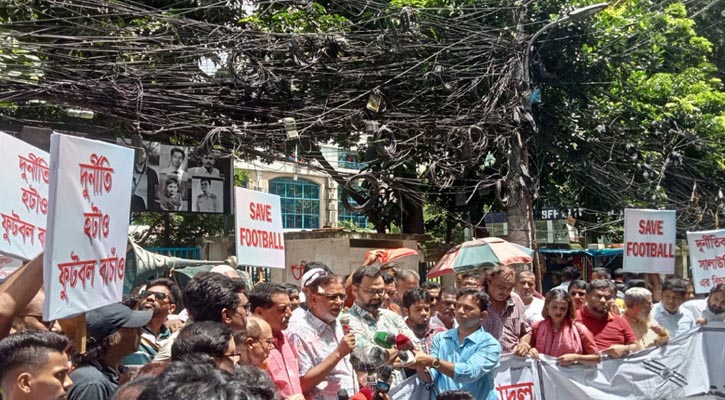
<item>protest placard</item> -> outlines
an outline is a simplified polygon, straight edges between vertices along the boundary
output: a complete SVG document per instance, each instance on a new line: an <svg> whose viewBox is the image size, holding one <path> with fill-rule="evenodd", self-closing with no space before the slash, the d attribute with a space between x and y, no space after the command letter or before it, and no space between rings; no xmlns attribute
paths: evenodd
<svg viewBox="0 0 725 400"><path fill-rule="evenodd" d="M0 216L2 220L2 228L0 232L0 252L27 260L34 258L43 250L46 233L46 220L48 209L48 192L50 175L49 166L49 157L47 153L6 133L0 131L0 144L4 155L0 159L0 189Z"/></svg>
<svg viewBox="0 0 725 400"><path fill-rule="evenodd" d="M23 260L15 257L4 255L0 255L0 281L5 279L18 269L23 266Z"/></svg>
<svg viewBox="0 0 725 400"><path fill-rule="evenodd" d="M242 265L277 268L285 268L285 253L283 229L279 196L236 187L235 194L236 247L238 263Z"/></svg>
<svg viewBox="0 0 725 400"><path fill-rule="evenodd" d="M624 252L623 267L625 271L636 273L651 273L670 274L674 273L675 261L676 217L676 212L672 210L625 209L624 218Z"/></svg>
<svg viewBox="0 0 725 400"><path fill-rule="evenodd" d="M687 232L687 236L690 261L694 286L696 293L708 293L713 286L721 283L725 283L725 229L717 230L693 232Z"/></svg>
<svg viewBox="0 0 725 400"><path fill-rule="evenodd" d="M54 133L51 138L50 165L51 173L48 208L47 235L47 246L44 255L44 278L46 295L43 314L45 320L55 320L79 314L109 304L121 301L128 231L134 153L131 149L107 143Z"/></svg>

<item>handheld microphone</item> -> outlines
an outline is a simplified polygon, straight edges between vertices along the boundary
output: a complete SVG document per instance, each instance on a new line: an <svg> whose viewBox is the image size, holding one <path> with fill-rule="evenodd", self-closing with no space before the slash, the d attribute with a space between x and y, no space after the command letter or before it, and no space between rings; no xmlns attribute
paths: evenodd
<svg viewBox="0 0 725 400"><path fill-rule="evenodd" d="M406 350L404 351L399 351L398 353L398 357L401 362L402 366L405 367L412 364L416 361L414 353L411 351Z"/></svg>
<svg viewBox="0 0 725 400"><path fill-rule="evenodd" d="M396 336L390 332L379 331L374 334L374 341L377 345L387 349L389 349L396 345Z"/></svg>
<svg viewBox="0 0 725 400"><path fill-rule="evenodd" d="M346 390L344 389L340 389L337 394L337 400L349 400L349 396Z"/></svg>
<svg viewBox="0 0 725 400"><path fill-rule="evenodd" d="M406 336L402 334L398 334L395 338L395 346L398 350L403 351L411 351L415 349L415 347L411 339Z"/></svg>
<svg viewBox="0 0 725 400"><path fill-rule="evenodd" d="M390 389L390 379L393 372L393 368L389 366L385 366L381 368L376 385L377 392L382 393L387 393Z"/></svg>
<svg viewBox="0 0 725 400"><path fill-rule="evenodd" d="M354 395L350 400L372 400L373 396L373 394L372 390L368 387L362 387L359 392Z"/></svg>
<svg viewBox="0 0 725 400"><path fill-rule="evenodd" d="M376 372L376 368L373 364L369 363L365 363L364 366L365 366L366 376L366 386L370 388L371 390L375 390L377 383L378 380Z"/></svg>
<svg viewBox="0 0 725 400"><path fill-rule="evenodd" d="M340 324L341 324L344 335L347 335L350 331L350 325L349 327L350 321L350 317L347 315L345 315L340 318Z"/></svg>

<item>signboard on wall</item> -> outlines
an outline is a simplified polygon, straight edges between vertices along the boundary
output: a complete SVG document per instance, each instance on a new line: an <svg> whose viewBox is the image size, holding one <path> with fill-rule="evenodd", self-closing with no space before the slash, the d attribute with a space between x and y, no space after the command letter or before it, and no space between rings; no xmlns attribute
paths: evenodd
<svg viewBox="0 0 725 400"><path fill-rule="evenodd" d="M231 213L232 203L233 162L231 158L220 157L215 152L188 146L180 146L147 141L138 139L118 138L117 143L134 149L134 160L131 211L165 211L172 212Z"/></svg>

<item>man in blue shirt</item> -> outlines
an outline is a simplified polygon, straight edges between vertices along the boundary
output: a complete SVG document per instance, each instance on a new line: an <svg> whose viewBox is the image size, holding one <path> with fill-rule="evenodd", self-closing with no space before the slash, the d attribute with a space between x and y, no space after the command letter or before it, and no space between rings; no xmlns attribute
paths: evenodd
<svg viewBox="0 0 725 400"><path fill-rule="evenodd" d="M497 396L494 389L493 372L500 364L502 348L498 341L481 327L481 320L487 315L488 294L476 288L466 288L459 292L456 299L456 317L459 327L438 334L434 337L430 355L416 352L416 365L420 379L427 382L433 381L436 390L440 392L451 390L463 390L473 394L476 399L495 400ZM428 375L427 368L434 368Z"/></svg>
<svg viewBox="0 0 725 400"><path fill-rule="evenodd" d="M687 290L687 282L680 278L672 278L664 282L662 289L662 301L653 307L651 311L651 317L655 321L669 332L672 339L686 332L695 326L694 319L689 313L680 307L684 303Z"/></svg>

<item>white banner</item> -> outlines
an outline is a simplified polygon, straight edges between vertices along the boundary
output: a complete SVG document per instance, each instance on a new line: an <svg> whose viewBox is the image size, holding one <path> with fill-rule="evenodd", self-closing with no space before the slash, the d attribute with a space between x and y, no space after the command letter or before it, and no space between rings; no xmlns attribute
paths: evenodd
<svg viewBox="0 0 725 400"><path fill-rule="evenodd" d="M109 304L121 301L128 231L134 153L131 149L107 143L54 133L51 138L51 155L50 160L51 178L47 232L47 248L44 254L44 278L46 295L44 306L44 320L53 320L76 315Z"/></svg>
<svg viewBox="0 0 725 400"><path fill-rule="evenodd" d="M625 271L636 273L649 273L670 274L674 273L675 261L676 215L675 210L659 210L625 209L624 218L624 252L623 267Z"/></svg>
<svg viewBox="0 0 725 400"><path fill-rule="evenodd" d="M558 366L552 357L542 356L540 361L508 355L502 357L501 366L495 371L494 390L499 400L511 400L600 399L604 400L621 399L634 400L657 399L673 399L702 394L725 391L725 376L722 372L722 367L725 363L725 347L722 342L725 335L725 323L711 322L706 326L696 328L660 346L652 348L618 359L607 358L595 366L576 365L565 367ZM428 393L423 385L413 376L391 390L391 400L415 400L428 399Z"/></svg>
<svg viewBox="0 0 725 400"><path fill-rule="evenodd" d="M0 229L0 252L28 260L35 258L43 250L46 233L46 221L48 209L48 192L50 176L48 153L10 135L0 131L0 146L3 150L3 155L0 159L0 205L0 216L2 220L2 229Z"/></svg>
<svg viewBox="0 0 725 400"><path fill-rule="evenodd" d="M692 269L692 273L695 291L697 293L708 293L713 286L721 283L725 283L725 230L713 230L709 231L687 232L690 262Z"/></svg>
<svg viewBox="0 0 725 400"><path fill-rule="evenodd" d="M720 360L717 364L708 365L705 359L702 332L696 330L670 341L665 345L645 350L622 359L606 358L599 366L585 367L580 366L564 367L557 366L554 359L546 358L547 362L542 362L540 371L544 397L551 399L565 398L588 399L672 399L707 392L708 388L708 367L720 370L724 360ZM719 343L722 348L722 335Z"/></svg>
<svg viewBox="0 0 725 400"><path fill-rule="evenodd" d="M241 188L235 186L235 212L236 234L236 248L238 263L242 265L248 265L262 267L285 268L285 254L282 216L279 196Z"/></svg>
<svg viewBox="0 0 725 400"><path fill-rule="evenodd" d="M536 372L536 364L530 359L515 356L511 354L503 354L500 367L496 371L494 378L494 388L499 400L506 400L510 399L523 400L527 400L542 399L540 391L538 376Z"/></svg>

